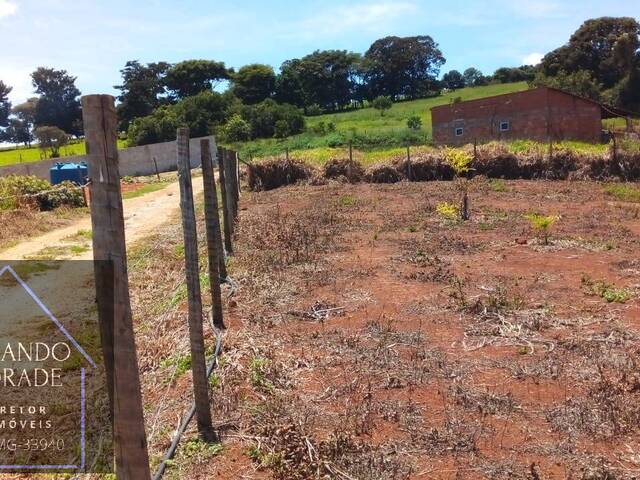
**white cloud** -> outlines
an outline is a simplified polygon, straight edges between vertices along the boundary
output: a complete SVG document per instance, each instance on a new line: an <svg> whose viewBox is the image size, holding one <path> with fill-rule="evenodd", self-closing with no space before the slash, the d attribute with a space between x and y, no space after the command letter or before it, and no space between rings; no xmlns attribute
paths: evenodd
<svg viewBox="0 0 640 480"><path fill-rule="evenodd" d="M313 37L331 35L348 32L355 33L362 30L375 31L389 27L389 22L412 13L416 10L416 5L409 2L394 2L384 0L338 7L333 9L327 10L320 14L316 13L312 16L299 22L290 36L298 36Z"/></svg>
<svg viewBox="0 0 640 480"><path fill-rule="evenodd" d="M529 54L522 59L522 64L525 65L538 65L542 60L544 56L544 54L535 52L530 54Z"/></svg>
<svg viewBox="0 0 640 480"><path fill-rule="evenodd" d="M8 0L0 0L0 19L10 16L16 13L17 9L17 5L15 3L11 2Z"/></svg>

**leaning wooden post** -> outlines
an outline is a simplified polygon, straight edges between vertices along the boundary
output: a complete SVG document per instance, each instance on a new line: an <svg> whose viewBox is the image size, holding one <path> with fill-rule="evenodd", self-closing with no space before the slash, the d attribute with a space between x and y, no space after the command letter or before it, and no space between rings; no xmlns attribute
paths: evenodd
<svg viewBox="0 0 640 480"><path fill-rule="evenodd" d="M225 157L223 148L218 148L217 158L218 162L218 173L221 192L224 232L224 241L226 253L229 255L233 255L232 234L232 227L233 223L231 217L231 212L227 194L225 174Z"/></svg>
<svg viewBox="0 0 640 480"><path fill-rule="evenodd" d="M409 181L413 180L412 168L410 151L410 147L411 146L407 145L407 177Z"/></svg>
<svg viewBox="0 0 640 480"><path fill-rule="evenodd" d="M226 270L222 276L221 268L225 269L217 196L213 166L210 150L210 142L207 138L200 141L204 191L204 204L207 240L209 276L212 303L212 314L213 324L219 328L224 328L220 282L222 277L226 278Z"/></svg>
<svg viewBox="0 0 640 480"><path fill-rule="evenodd" d="M126 480L149 479L150 475L138 366L129 293L124 225L117 147L117 120L113 97L108 95L90 95L82 97L83 120L90 184L93 253L95 265L96 296L102 343L112 414L117 478Z"/></svg>
<svg viewBox="0 0 640 480"><path fill-rule="evenodd" d="M208 383L203 332L203 313L199 270L198 247L195 212L194 206L189 147L189 128L179 128L177 132L177 158L184 242L185 260L188 301L188 320L191 354L191 363L196 414L198 429L201 438L206 441L215 441L216 437L213 429L209 402Z"/></svg>

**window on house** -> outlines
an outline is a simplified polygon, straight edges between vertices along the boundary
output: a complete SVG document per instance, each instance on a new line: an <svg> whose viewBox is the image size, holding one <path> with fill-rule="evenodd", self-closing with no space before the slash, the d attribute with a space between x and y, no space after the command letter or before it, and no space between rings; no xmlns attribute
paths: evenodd
<svg viewBox="0 0 640 480"><path fill-rule="evenodd" d="M510 122L508 121L504 121L500 123L500 130L501 132L505 132L510 130Z"/></svg>
<svg viewBox="0 0 640 480"><path fill-rule="evenodd" d="M463 136L464 132L464 129L461 127L459 127L455 129L455 135L459 137L459 136Z"/></svg>

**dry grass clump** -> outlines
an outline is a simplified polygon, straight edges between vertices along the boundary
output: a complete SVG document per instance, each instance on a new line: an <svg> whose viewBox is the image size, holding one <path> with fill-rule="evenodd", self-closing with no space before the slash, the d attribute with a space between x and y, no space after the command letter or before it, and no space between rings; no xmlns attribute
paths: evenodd
<svg viewBox="0 0 640 480"><path fill-rule="evenodd" d="M248 166L247 181L249 188L254 191L270 190L284 186L291 185L301 181L310 179L313 175L313 168L308 164L300 160L276 158L272 158L259 162L255 162Z"/></svg>
<svg viewBox="0 0 640 480"><path fill-rule="evenodd" d="M385 183L388 184L397 183L401 181L403 177L395 168L390 165L380 164L371 167L367 169L365 177L367 182L381 184Z"/></svg>
<svg viewBox="0 0 640 480"><path fill-rule="evenodd" d="M374 446L355 439L351 433L342 431L333 431L326 439L318 440L313 433L320 420L315 412L298 399L289 397L274 396L257 406L250 426L257 443L250 449L250 455L261 469L269 469L276 479L301 480L333 478L371 480L382 478L393 480L408 479L412 468L400 459L393 446Z"/></svg>
<svg viewBox="0 0 640 480"><path fill-rule="evenodd" d="M640 375L638 371L639 356L637 351L630 359L630 363L624 368L609 371L599 365L597 372L597 379L590 384L585 395L571 398L564 403L550 410L547 414L547 418L556 430L565 431L571 433L582 433L607 438L611 438L637 432L640 427Z"/></svg>
<svg viewBox="0 0 640 480"><path fill-rule="evenodd" d="M330 159L324 166L324 177L328 179L337 179L344 178L351 183L361 182L365 175L365 171L361 163L354 160L344 159Z"/></svg>
<svg viewBox="0 0 640 480"><path fill-rule="evenodd" d="M339 234L340 226L336 212L332 211L328 205L317 204L307 209L285 212L278 206L264 210L258 215L247 215L239 226L238 235L243 238L239 248L238 256L243 265L260 270L269 271L292 265L313 262L318 254L332 250L335 244L335 237Z"/></svg>
<svg viewBox="0 0 640 480"><path fill-rule="evenodd" d="M410 166L410 177L411 181L425 181L448 180L452 180L455 175L453 169L444 161L444 157L441 153L425 152L411 157ZM409 167L406 157L394 159L393 163L394 167L403 175L409 176Z"/></svg>

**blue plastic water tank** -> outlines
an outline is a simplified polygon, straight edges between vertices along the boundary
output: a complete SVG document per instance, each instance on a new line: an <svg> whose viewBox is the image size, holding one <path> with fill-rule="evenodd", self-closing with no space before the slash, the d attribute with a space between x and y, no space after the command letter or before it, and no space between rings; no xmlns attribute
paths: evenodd
<svg viewBox="0 0 640 480"><path fill-rule="evenodd" d="M79 185L84 185L88 176L88 169L86 163L82 162L80 163L56 163L50 170L50 179L52 184L55 185L65 181L69 181Z"/></svg>

